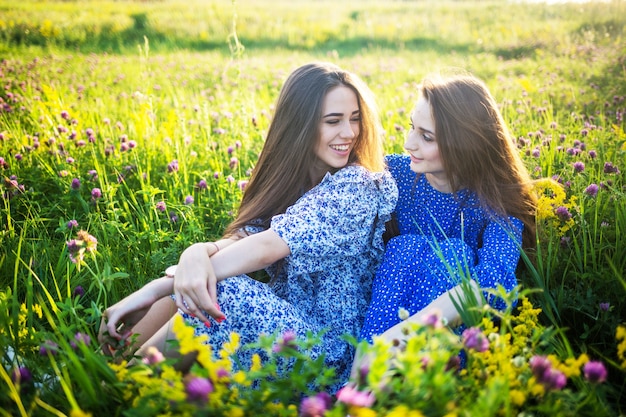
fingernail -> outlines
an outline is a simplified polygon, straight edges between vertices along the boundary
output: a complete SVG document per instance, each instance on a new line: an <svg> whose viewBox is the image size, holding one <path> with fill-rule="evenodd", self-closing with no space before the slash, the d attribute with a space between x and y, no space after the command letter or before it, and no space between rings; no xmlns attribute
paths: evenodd
<svg viewBox="0 0 626 417"><path fill-rule="evenodd" d="M189 315L193 318L197 317L192 313L189 313Z"/></svg>
<svg viewBox="0 0 626 417"><path fill-rule="evenodd" d="M205 321L204 324L207 328L210 328L211 327L211 323L209 321Z"/></svg>
<svg viewBox="0 0 626 417"><path fill-rule="evenodd" d="M219 323L223 322L226 318L227 317L223 316L218 318L215 320Z"/></svg>

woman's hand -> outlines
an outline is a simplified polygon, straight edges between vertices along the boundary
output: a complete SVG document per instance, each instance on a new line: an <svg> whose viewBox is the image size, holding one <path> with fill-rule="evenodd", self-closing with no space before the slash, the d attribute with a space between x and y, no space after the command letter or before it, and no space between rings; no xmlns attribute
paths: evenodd
<svg viewBox="0 0 626 417"><path fill-rule="evenodd" d="M206 313L219 321L225 318L224 314L220 311L217 302L217 280L209 257L220 249L215 242L193 244L182 252L174 277L174 293L176 297L176 305L182 311L207 323L209 318L203 313Z"/></svg>
<svg viewBox="0 0 626 417"><path fill-rule="evenodd" d="M146 314L155 302L163 297L171 294L172 288L172 280L168 278L161 278L150 282L138 290L134 292L109 308L104 312L99 330L98 337L99 342L103 345L103 350L105 354L112 354L111 348L128 338L133 333L133 328Z"/></svg>

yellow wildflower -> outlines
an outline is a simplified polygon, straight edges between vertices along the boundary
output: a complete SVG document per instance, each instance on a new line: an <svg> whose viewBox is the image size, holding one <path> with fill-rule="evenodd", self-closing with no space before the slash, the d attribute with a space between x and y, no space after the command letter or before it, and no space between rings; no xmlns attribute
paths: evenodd
<svg viewBox="0 0 626 417"><path fill-rule="evenodd" d="M250 369L252 371L257 371L261 369L262 369L261 357L256 352L252 357L252 363Z"/></svg>
<svg viewBox="0 0 626 417"><path fill-rule="evenodd" d="M352 406L350 407L349 408L349 415L352 417L376 417L377 415L376 411L373 410L368 408L360 407L356 406Z"/></svg>
<svg viewBox="0 0 626 417"><path fill-rule="evenodd" d="M620 365L622 369L626 370L626 327L621 325L616 328L616 340L619 342L617 348L617 355L621 363Z"/></svg>
<svg viewBox="0 0 626 417"><path fill-rule="evenodd" d="M419 411L415 410L411 410L405 405L400 405L398 406L397 406L388 413L387 412L386 417L424 417L424 415Z"/></svg>
<svg viewBox="0 0 626 417"><path fill-rule="evenodd" d="M524 404L526 400L526 396L524 392L520 390L515 389L511 389L513 390L510 390L509 395L511 401L516 407L520 407Z"/></svg>

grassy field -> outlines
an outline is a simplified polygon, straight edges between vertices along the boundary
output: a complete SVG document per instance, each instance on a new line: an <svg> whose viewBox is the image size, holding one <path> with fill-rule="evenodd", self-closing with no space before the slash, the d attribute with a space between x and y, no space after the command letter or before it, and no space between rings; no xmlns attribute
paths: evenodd
<svg viewBox="0 0 626 417"><path fill-rule="evenodd" d="M457 383L456 416L469 413L472 395L489 401L480 415L513 414L525 409L531 415L621 415L626 394L626 206L624 114L626 110L626 3L621 1L553 4L494 1L184 1L0 1L0 173L3 179L0 212L0 341L1 373L0 415L44 415L82 410L98 415L104 410L115 415L140 407L122 394L126 386L112 383L119 370L102 358L93 342L79 356L66 340L78 333L94 336L102 309L163 272L189 243L218 237L235 212L242 190L260 151L278 91L289 71L311 60L329 60L362 76L378 97L388 153L400 153L417 84L426 73L455 67L469 71L486 81L499 103L522 155L535 178L556 178L563 190L543 189L536 265L519 274L523 288L537 290L527 296L541 310L536 323L548 339L527 335L534 349L557 356L570 381L564 391L539 395L527 386L523 391L510 381L499 389L483 380L476 391L467 390L469 378ZM604 384L589 384L569 366L585 356L603 362L609 377ZM97 239L97 251L85 253L83 262L71 262L67 245L81 228ZM64 383L48 390L16 383L10 370L25 366L39 383L54 374ZM67 350L63 357L40 355L38 349L50 339ZM383 416L394 408L379 397L374 410ZM518 390L526 395L521 407L500 398L514 398ZM93 384L89 375L99 375L107 384ZM443 415L427 409L414 406L425 415ZM295 415L287 406L283 415Z"/></svg>

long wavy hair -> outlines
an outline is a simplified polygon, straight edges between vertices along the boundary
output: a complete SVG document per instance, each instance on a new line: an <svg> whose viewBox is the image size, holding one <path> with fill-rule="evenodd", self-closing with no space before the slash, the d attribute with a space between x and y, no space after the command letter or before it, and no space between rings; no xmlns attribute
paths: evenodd
<svg viewBox="0 0 626 417"><path fill-rule="evenodd" d="M535 247L536 241L535 234L536 230L535 219L537 199L533 191L533 182L528 171L523 163L494 98L484 83L471 74L454 74L449 76L435 75L425 78L419 88L419 92L429 103L435 123L435 133L443 165L453 192L465 187L475 192L483 206L501 216L514 216L524 223L523 240L522 245L525 250Z"/></svg>
<svg viewBox="0 0 626 417"><path fill-rule="evenodd" d="M332 64L319 62L307 64L298 68L289 75L280 92L274 113L262 151L244 192L236 219L226 228L225 236L231 236L247 225L260 223L267 228L273 216L284 212L290 206L305 192L315 186L310 177L311 168L317 161L314 150L320 134L323 100L329 91L338 86L348 87L356 94L360 113L360 129L349 159L349 164L358 164L372 171L378 172L384 170L384 157L379 116L372 93L359 77Z"/></svg>

